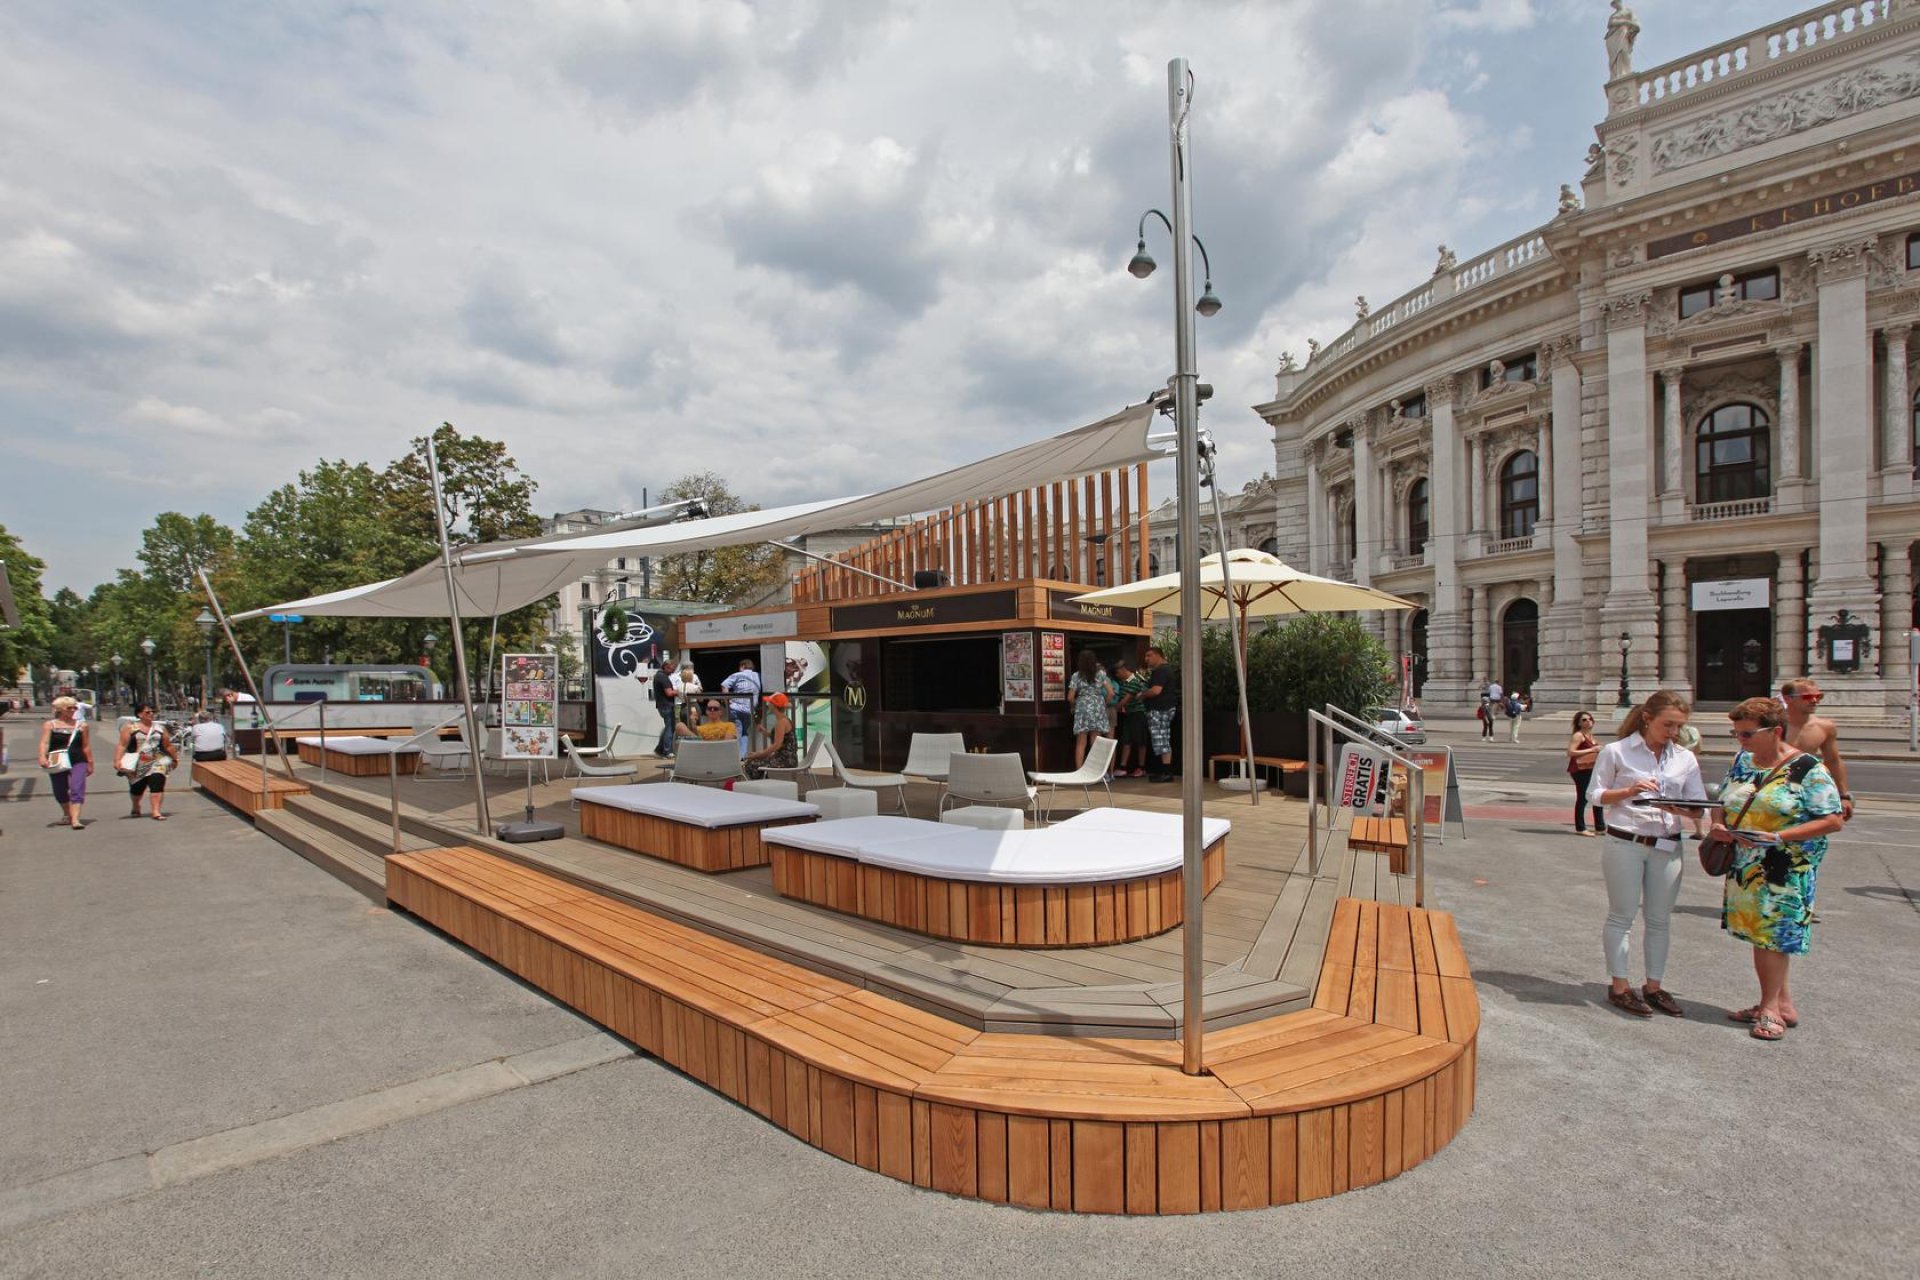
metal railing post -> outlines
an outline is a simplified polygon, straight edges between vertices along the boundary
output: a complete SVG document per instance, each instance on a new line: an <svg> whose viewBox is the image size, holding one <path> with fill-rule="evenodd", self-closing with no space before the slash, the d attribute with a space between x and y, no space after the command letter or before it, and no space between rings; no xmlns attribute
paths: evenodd
<svg viewBox="0 0 1920 1280"><path fill-rule="evenodd" d="M1319 871L1320 849L1318 818L1320 799L1319 767L1320 753L1320 726L1311 719L1313 713L1309 710L1309 758L1308 762L1310 874L1317 876Z"/></svg>
<svg viewBox="0 0 1920 1280"><path fill-rule="evenodd" d="M388 743L389 762L391 853L396 854L403 852L397 777L397 757L398 751L431 734L436 734L456 721L464 719L467 713L464 708L396 743ZM472 744L467 742L469 767L477 769L477 762Z"/></svg>
<svg viewBox="0 0 1920 1280"><path fill-rule="evenodd" d="M320 744L320 780L324 784L327 772L326 753L326 703L323 699L317 703Z"/></svg>

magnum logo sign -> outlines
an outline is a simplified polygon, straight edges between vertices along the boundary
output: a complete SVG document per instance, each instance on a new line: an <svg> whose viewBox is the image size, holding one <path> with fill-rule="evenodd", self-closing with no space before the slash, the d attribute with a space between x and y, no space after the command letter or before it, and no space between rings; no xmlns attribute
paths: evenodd
<svg viewBox="0 0 1920 1280"><path fill-rule="evenodd" d="M1920 173L1878 180L1839 192L1812 197L1795 203L1757 212L1729 221L1649 242L1647 252L1649 260L1856 209L1873 203L1920 192Z"/></svg>
<svg viewBox="0 0 1920 1280"><path fill-rule="evenodd" d="M884 631L976 622L1009 620L1016 617L1017 603L1015 593L1009 590L959 595L948 595L930 599L898 598L872 603L835 607L831 612L833 632Z"/></svg>
<svg viewBox="0 0 1920 1280"><path fill-rule="evenodd" d="M1132 607L1083 603L1075 601L1073 592L1056 590L1049 593L1049 616L1056 620L1079 620L1137 627L1140 622L1140 610Z"/></svg>

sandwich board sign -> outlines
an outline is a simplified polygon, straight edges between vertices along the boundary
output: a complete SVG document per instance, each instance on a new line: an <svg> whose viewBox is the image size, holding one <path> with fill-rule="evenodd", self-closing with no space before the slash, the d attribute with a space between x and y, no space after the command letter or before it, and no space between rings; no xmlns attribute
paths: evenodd
<svg viewBox="0 0 1920 1280"><path fill-rule="evenodd" d="M1338 762L1337 781L1334 790L1335 803L1355 816L1383 816L1387 812L1390 771L1390 758L1386 752L1350 743L1342 747Z"/></svg>
<svg viewBox="0 0 1920 1280"><path fill-rule="evenodd" d="M1464 835L1464 817L1458 776L1451 747L1403 747L1399 753L1410 759L1419 767L1423 777L1423 826L1438 831L1439 839L1444 843L1446 822L1458 822Z"/></svg>

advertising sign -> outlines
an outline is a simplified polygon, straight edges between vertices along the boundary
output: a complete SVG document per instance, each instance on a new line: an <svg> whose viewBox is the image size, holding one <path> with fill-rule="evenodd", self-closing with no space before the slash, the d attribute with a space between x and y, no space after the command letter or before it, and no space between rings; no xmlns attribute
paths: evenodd
<svg viewBox="0 0 1920 1280"><path fill-rule="evenodd" d="M1691 589L1692 610L1697 612L1758 609L1770 608L1770 578L1693 582Z"/></svg>
<svg viewBox="0 0 1920 1280"><path fill-rule="evenodd" d="M558 755L559 717L559 660L556 654L507 654L502 657L501 752L503 759L552 759Z"/></svg>
<svg viewBox="0 0 1920 1280"><path fill-rule="evenodd" d="M1042 700L1047 701L1065 701L1067 696L1067 660L1066 637L1065 633L1043 632L1040 636L1040 671Z"/></svg>
<svg viewBox="0 0 1920 1280"><path fill-rule="evenodd" d="M1357 816L1384 816L1387 810L1390 771L1388 754L1353 743L1341 748L1334 794L1335 804Z"/></svg>
<svg viewBox="0 0 1920 1280"><path fill-rule="evenodd" d="M1426 747L1421 748L1401 748L1399 753L1414 761L1420 768L1423 779L1423 825L1436 829L1444 843L1446 821L1460 822L1464 832L1464 817L1458 776L1454 766L1451 747Z"/></svg>
<svg viewBox="0 0 1920 1280"><path fill-rule="evenodd" d="M791 609L761 614L736 616L716 619L688 618L683 622L683 633L687 644L702 644L732 641L766 641L791 637L797 632L797 613Z"/></svg>
<svg viewBox="0 0 1920 1280"><path fill-rule="evenodd" d="M631 677L658 661L663 641L651 621L623 601L615 600L600 607L593 615L590 644L593 676L603 679Z"/></svg>
<svg viewBox="0 0 1920 1280"><path fill-rule="evenodd" d="M1003 702L1036 702L1036 685L1034 659L1034 633L1021 631L1002 633L1003 687Z"/></svg>

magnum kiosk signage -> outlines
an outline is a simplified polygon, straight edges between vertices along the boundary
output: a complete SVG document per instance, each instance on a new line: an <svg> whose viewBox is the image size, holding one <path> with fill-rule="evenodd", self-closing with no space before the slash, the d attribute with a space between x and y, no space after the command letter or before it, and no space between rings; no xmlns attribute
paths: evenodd
<svg viewBox="0 0 1920 1280"><path fill-rule="evenodd" d="M902 594L878 602L833 607L831 611L831 627L834 632L889 631L904 628L930 628L953 624L1003 620L1016 616L1016 593L1012 591L991 592L928 598L915 594Z"/></svg>
<svg viewBox="0 0 1920 1280"><path fill-rule="evenodd" d="M1054 589L1049 592L1049 614L1054 619L1072 619L1128 626L1139 626L1141 610L1131 607L1082 603L1075 600L1077 592Z"/></svg>

